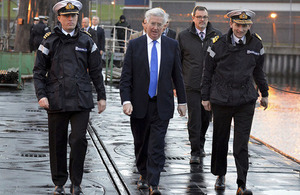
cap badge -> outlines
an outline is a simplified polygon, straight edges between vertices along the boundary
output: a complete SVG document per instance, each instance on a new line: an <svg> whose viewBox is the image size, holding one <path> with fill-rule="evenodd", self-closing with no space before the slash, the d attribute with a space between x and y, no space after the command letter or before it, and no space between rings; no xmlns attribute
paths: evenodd
<svg viewBox="0 0 300 195"><path fill-rule="evenodd" d="M243 12L239 15L239 19L248 19L248 17L245 12Z"/></svg>
<svg viewBox="0 0 300 195"><path fill-rule="evenodd" d="M71 9L74 9L74 5L73 4L69 2L69 4L68 2L65 8L68 10Z"/></svg>

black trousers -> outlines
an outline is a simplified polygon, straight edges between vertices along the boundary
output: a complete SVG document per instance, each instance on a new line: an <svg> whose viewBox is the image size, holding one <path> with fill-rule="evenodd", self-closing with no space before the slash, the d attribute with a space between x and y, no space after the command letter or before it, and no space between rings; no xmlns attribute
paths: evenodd
<svg viewBox="0 0 300 195"><path fill-rule="evenodd" d="M50 166L51 170L52 180L55 185L64 185L68 179L67 164L67 153L68 131L68 126L70 121L71 127L71 132L69 136L70 154L69 166L70 178L72 184L76 185L80 185L82 180L83 173L84 163L87 147L86 130L89 119L89 115L90 111L82 111L78 112L72 112L52 113L48 113L49 142L50 158Z"/></svg>
<svg viewBox="0 0 300 195"><path fill-rule="evenodd" d="M248 145L251 128L254 112L255 107L255 103L252 103L239 106L223 106L212 104L213 118L213 143L211 163L211 172L215 175L225 175L227 171L227 165L228 143L230 136L230 132L231 122L234 118L234 129L233 150L233 154L235 161L237 172L237 182L239 186L246 183L246 179L249 166L248 155Z"/></svg>
<svg viewBox="0 0 300 195"><path fill-rule="evenodd" d="M202 105L201 93L200 91L192 90L186 90L187 101L188 111L188 126L189 138L191 145L191 155L194 156L200 156L200 155L204 150L205 136L209 125L210 115L208 111L206 111Z"/></svg>
<svg viewBox="0 0 300 195"><path fill-rule="evenodd" d="M139 172L148 182L149 185L155 186L159 185L160 174L163 169L165 162L165 155L164 151L165 141L165 137L169 122L169 120L161 120L158 115L157 108L157 101L150 101L148 105L148 110L145 118L140 119L131 117L130 121L131 123L131 128L134 140L134 144L136 160L136 165Z"/></svg>

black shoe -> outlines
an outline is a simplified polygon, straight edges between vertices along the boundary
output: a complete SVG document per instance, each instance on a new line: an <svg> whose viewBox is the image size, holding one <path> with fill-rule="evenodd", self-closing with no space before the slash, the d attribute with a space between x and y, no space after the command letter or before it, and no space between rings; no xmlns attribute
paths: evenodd
<svg viewBox="0 0 300 195"><path fill-rule="evenodd" d="M248 189L247 189L244 187L240 186L237 191L236 194L237 195L252 195L252 191Z"/></svg>
<svg viewBox="0 0 300 195"><path fill-rule="evenodd" d="M149 187L145 179L144 180L142 176L141 175L137 183L137 188L140 189L148 189Z"/></svg>
<svg viewBox="0 0 300 195"><path fill-rule="evenodd" d="M215 186L215 190L225 190L225 176L224 175L222 176L218 176L218 178L216 180Z"/></svg>
<svg viewBox="0 0 300 195"><path fill-rule="evenodd" d="M84 195L84 192L83 194L82 190L80 186L71 185L70 191L72 195Z"/></svg>
<svg viewBox="0 0 300 195"><path fill-rule="evenodd" d="M149 194L152 195L161 195L161 191L160 193L159 188L158 186L150 186L149 190Z"/></svg>
<svg viewBox="0 0 300 195"><path fill-rule="evenodd" d="M191 164L200 164L201 158L198 156L191 156L190 163Z"/></svg>
<svg viewBox="0 0 300 195"><path fill-rule="evenodd" d="M200 157L205 157L206 155L204 149L201 149L200 152Z"/></svg>
<svg viewBox="0 0 300 195"><path fill-rule="evenodd" d="M62 186L55 186L55 189L53 194L56 195L64 195L65 194L64 187Z"/></svg>

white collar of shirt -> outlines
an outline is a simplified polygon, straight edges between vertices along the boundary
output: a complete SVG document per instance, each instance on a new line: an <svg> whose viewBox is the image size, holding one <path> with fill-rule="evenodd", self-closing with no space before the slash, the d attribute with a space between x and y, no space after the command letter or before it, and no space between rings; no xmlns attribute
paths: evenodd
<svg viewBox="0 0 300 195"><path fill-rule="evenodd" d="M246 42L246 37L244 36L240 39L235 36L233 32L232 34L232 41L233 45L237 45L235 44L239 42L239 40L242 40L244 45Z"/></svg>
<svg viewBox="0 0 300 195"><path fill-rule="evenodd" d="M75 29L70 33L66 32L63 28L62 31L65 35L69 35L68 34L72 37L74 35L75 31Z"/></svg>
<svg viewBox="0 0 300 195"><path fill-rule="evenodd" d="M166 28L163 32L165 36L167 36L169 29L170 28Z"/></svg>
<svg viewBox="0 0 300 195"><path fill-rule="evenodd" d="M147 33L143 30L142 33L144 35Z"/></svg>
<svg viewBox="0 0 300 195"><path fill-rule="evenodd" d="M97 26L92 25L91 28L95 30L97 29Z"/></svg>
<svg viewBox="0 0 300 195"><path fill-rule="evenodd" d="M203 32L204 34L204 38L206 34L206 28L202 31L200 31L200 30L196 28L196 29L198 36L200 36L200 32Z"/></svg>
<svg viewBox="0 0 300 195"><path fill-rule="evenodd" d="M157 51L158 63L158 76L157 78L159 79L160 66L161 62L161 37L160 37L155 41L157 41L156 46ZM151 69L150 67L151 57L151 53L153 45L153 40L147 35L149 34L146 34L147 38L147 48L148 56L149 70Z"/></svg>

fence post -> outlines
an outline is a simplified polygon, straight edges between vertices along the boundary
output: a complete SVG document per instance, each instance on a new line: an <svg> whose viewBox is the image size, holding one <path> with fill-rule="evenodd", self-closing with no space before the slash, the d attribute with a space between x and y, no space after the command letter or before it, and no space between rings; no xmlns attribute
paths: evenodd
<svg viewBox="0 0 300 195"><path fill-rule="evenodd" d="M114 53L111 54L110 67L110 84L112 84L113 74L113 65Z"/></svg>
<svg viewBox="0 0 300 195"><path fill-rule="evenodd" d="M16 88L21 89L22 89L22 83L21 85L22 81L21 77L22 67L22 52L19 52L19 63L18 78L18 87Z"/></svg>
<svg viewBox="0 0 300 195"><path fill-rule="evenodd" d="M105 83L107 83L108 70L109 66L109 60L111 53L110 51L107 51L106 56L106 61L105 59L106 63L105 80Z"/></svg>

